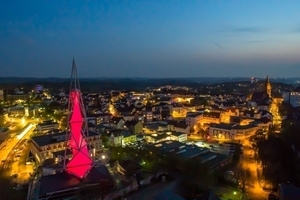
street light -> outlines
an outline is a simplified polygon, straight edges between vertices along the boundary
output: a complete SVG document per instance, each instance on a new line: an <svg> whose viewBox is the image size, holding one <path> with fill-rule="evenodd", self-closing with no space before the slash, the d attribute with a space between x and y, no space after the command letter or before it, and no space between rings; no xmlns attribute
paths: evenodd
<svg viewBox="0 0 300 200"><path fill-rule="evenodd" d="M102 155L102 159L105 159L106 158L105 155Z"/></svg>

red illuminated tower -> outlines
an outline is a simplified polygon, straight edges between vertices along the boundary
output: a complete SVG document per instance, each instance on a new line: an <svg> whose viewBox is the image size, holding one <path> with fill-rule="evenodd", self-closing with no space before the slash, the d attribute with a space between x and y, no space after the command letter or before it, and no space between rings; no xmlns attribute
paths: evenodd
<svg viewBox="0 0 300 200"><path fill-rule="evenodd" d="M78 78L77 71L74 59L73 60L71 78L70 89L68 111L69 109L68 122L68 129L67 134L68 148L72 151L73 157L68 163L64 163L65 170L69 173L81 179L85 177L89 172L94 165L94 163L89 153L87 140L86 138L88 134L88 129L86 119L86 114L83 102Z"/></svg>

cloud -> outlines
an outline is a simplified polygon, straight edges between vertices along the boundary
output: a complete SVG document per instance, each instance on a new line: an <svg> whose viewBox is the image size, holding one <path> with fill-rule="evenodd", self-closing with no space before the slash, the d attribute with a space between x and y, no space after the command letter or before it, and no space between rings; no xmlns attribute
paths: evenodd
<svg viewBox="0 0 300 200"><path fill-rule="evenodd" d="M248 40L250 41L246 41L244 42L251 43L266 43L273 42L277 42L280 40Z"/></svg>
<svg viewBox="0 0 300 200"><path fill-rule="evenodd" d="M207 38L209 41L221 49L224 50L224 48L220 45L217 43L213 41L208 38Z"/></svg>
<svg viewBox="0 0 300 200"><path fill-rule="evenodd" d="M235 28L230 31L234 32L247 33L252 33L263 32L264 30L258 27L238 27L240 28Z"/></svg>
<svg viewBox="0 0 300 200"><path fill-rule="evenodd" d="M258 33L266 31L266 30L257 26L245 26L241 27L227 27L222 29L216 32L223 33Z"/></svg>

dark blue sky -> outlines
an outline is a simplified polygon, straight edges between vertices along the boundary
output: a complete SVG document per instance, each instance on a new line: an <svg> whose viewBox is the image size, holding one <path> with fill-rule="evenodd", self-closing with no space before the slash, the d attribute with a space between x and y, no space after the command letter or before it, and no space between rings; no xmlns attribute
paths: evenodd
<svg viewBox="0 0 300 200"><path fill-rule="evenodd" d="M75 0L37 0L33 1L25 0L1 0L0 5L0 76L54 77L69 77L73 55L75 57L80 77L155 77L248 76L300 76L300 0L285 1L281 0L214 0L138 0L127 0L122 1L106 0L85 1Z"/></svg>

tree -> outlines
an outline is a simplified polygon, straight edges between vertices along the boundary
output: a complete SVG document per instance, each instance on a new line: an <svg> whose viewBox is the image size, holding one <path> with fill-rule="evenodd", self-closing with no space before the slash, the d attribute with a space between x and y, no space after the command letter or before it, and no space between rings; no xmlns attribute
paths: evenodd
<svg viewBox="0 0 300 200"><path fill-rule="evenodd" d="M111 160L119 160L123 158L124 158L124 152L122 147L113 147L109 150L111 150Z"/></svg>
<svg viewBox="0 0 300 200"><path fill-rule="evenodd" d="M202 161L196 158L194 159L190 159L185 162L184 169L185 172L184 173L187 179L195 184L204 188L208 188L210 185L214 180L209 170L208 166L203 163L200 162Z"/></svg>
<svg viewBox="0 0 300 200"><path fill-rule="evenodd" d="M68 127L68 123L67 116L63 116L60 121L60 129L62 130L66 130Z"/></svg>
<svg viewBox="0 0 300 200"><path fill-rule="evenodd" d="M103 143L104 147L108 147L110 144L109 140L110 142L110 139L107 134L105 134L103 133L101 137L102 141L102 145Z"/></svg>
<svg viewBox="0 0 300 200"><path fill-rule="evenodd" d="M236 180L237 178L238 185L243 195L243 197L246 192L247 192L248 188L250 188L252 186L250 181L251 177L251 173L249 169L244 169L246 168L239 167L236 171Z"/></svg>
<svg viewBox="0 0 300 200"><path fill-rule="evenodd" d="M0 113L0 127L5 125L6 120L4 115L1 115Z"/></svg>

